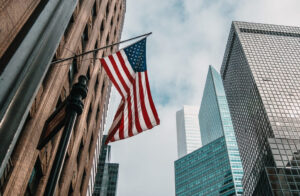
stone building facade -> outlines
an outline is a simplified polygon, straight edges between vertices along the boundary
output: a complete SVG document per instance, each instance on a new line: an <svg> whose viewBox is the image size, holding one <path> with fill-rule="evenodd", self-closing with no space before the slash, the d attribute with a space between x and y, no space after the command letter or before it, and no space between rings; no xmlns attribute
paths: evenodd
<svg viewBox="0 0 300 196"><path fill-rule="evenodd" d="M3 90L8 89L0 97L0 124L0 136L6 136L3 140L8 141L9 148L2 150L0 180L0 195L43 195L61 136L61 131L40 151L36 149L46 120L59 104L64 101L69 94L72 84L76 83L79 75L86 75L89 80L88 85L88 94L84 101L84 111L77 119L70 142L60 178L56 188L56 195L86 195L95 151L98 138L102 138L103 124L105 120L111 84L104 70L97 59L112 53L119 48L116 46L67 61L50 65L51 61L69 57L90 50L120 41L126 7L126 0L91 0L39 1L30 0L28 1L3 1L0 10L0 78L3 85ZM27 59L22 62L21 56L15 56L23 47L30 51ZM21 66L27 66L17 73L18 69L10 70L19 61ZM9 90L9 81L14 87ZM42 28L45 23L45 28L39 31L38 27ZM33 82L26 83L29 77ZM43 20L48 22L38 24ZM15 118L10 114L15 112ZM13 74L18 75L15 80ZM17 101L22 97L24 101ZM26 93L22 94L22 88ZM5 134L5 130L11 134ZM34 43L32 48L28 47ZM9 98L4 99L4 95Z"/></svg>

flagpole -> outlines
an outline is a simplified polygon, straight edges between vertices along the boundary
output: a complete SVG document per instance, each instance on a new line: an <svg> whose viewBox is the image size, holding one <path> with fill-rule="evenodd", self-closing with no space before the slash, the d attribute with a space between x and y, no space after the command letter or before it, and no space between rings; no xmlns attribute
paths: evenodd
<svg viewBox="0 0 300 196"><path fill-rule="evenodd" d="M99 48L88 51L85 52L77 55L75 55L71 57L60 59L59 59L50 63L52 64L50 65L55 64L65 61L75 58L86 55L87 54L91 53L104 49L117 45L123 43L137 39L143 37L147 37L153 33L151 32L138 36L125 40L115 43Z"/></svg>

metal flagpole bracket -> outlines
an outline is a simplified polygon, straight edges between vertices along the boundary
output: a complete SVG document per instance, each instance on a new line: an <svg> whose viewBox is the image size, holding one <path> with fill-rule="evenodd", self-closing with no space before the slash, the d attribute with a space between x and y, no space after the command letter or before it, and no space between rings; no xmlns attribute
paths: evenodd
<svg viewBox="0 0 300 196"><path fill-rule="evenodd" d="M50 63L52 64L50 65L60 63L77 57L83 56L90 53L98 51L104 49L120 44L130 41L143 37L147 37L153 33L151 32L138 36L125 40L115 43L99 48L84 52L85 53L78 54L71 57L65 58L63 59L59 59Z"/></svg>

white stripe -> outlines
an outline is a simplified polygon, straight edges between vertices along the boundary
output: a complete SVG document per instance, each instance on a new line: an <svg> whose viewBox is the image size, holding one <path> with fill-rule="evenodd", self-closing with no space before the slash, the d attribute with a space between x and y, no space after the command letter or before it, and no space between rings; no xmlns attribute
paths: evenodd
<svg viewBox="0 0 300 196"><path fill-rule="evenodd" d="M134 132L137 132L135 124L135 116L134 111L135 113L134 104L134 97L133 97L134 95L132 86L131 85L130 92L130 97L131 109L132 123L131 121L132 132L134 136ZM129 118L127 118L126 121L126 129L124 135L125 138L129 137ZM126 104L127 102L126 108L125 110L128 117L129 117L128 112L129 114L129 110L128 106L129 104L127 101Z"/></svg>
<svg viewBox="0 0 300 196"><path fill-rule="evenodd" d="M135 76L135 72L131 66L128 60L126 53L125 54L124 50L121 50L120 52L122 56L127 68L132 76L134 77Z"/></svg>
<svg viewBox="0 0 300 196"><path fill-rule="evenodd" d="M121 122L121 116L122 118L123 111L121 111L117 117L116 117L111 126L111 127L108 132L108 135L110 135L112 131L116 126L119 122L120 120ZM117 130L113 137L114 138L118 140L119 140L119 136L118 133L119 131ZM123 102L121 101L118 107L117 112L121 106L122 107ZM117 135L118 137L116 138L115 136Z"/></svg>
<svg viewBox="0 0 300 196"><path fill-rule="evenodd" d="M114 140L120 140L119 134L118 134L120 130L118 129L114 135L114 137L113 135Z"/></svg>
<svg viewBox="0 0 300 196"><path fill-rule="evenodd" d="M111 62L108 57L104 58L104 61L105 59L107 65L109 69L112 74L113 77L120 88L125 98L126 96L127 98L127 94L118 76L117 75L115 70Z"/></svg>
<svg viewBox="0 0 300 196"><path fill-rule="evenodd" d="M144 91L143 90L144 94L144 98L145 106L151 123L154 127L156 125L156 121L150 105L149 99L146 86L146 81L145 72L142 72L141 74L142 84Z"/></svg>
<svg viewBox="0 0 300 196"><path fill-rule="evenodd" d="M132 67L129 62L127 56L124 51L125 50L121 50L120 52L123 59L126 67L133 78L134 80L135 78L135 84L132 85L136 85L136 91L137 103L141 103L139 101L140 98L139 95L138 77L134 70L133 71ZM135 111L135 106L134 97L133 86L130 86L131 105L132 115L132 131L133 135L137 135L139 133L136 126ZM141 113L141 105L139 104L137 104L137 107L138 111L137 111L140 124L141 128L146 127L146 126L145 122ZM129 132L128 133L129 135Z"/></svg>
<svg viewBox="0 0 300 196"><path fill-rule="evenodd" d="M125 72L117 55L118 54L113 54L113 56L116 62L118 69L119 69L122 76L129 89L129 91L128 95L130 95L131 100L132 122L136 122L134 120L134 108L133 89L133 85L130 81ZM125 105L126 103L124 110L124 138L128 138L129 136L129 121L128 114L129 110L128 106L128 102L126 99ZM132 70L131 66L127 64L128 65L125 65L129 72L132 72L129 74L134 74L132 77L135 78L135 72ZM125 64L130 62L128 62L126 54L122 55L122 52L121 54L124 60L125 59L126 59ZM135 128L135 124L133 123L131 124L133 130ZM136 132L136 129L135 130Z"/></svg>
<svg viewBox="0 0 300 196"><path fill-rule="evenodd" d="M116 126L121 119L122 115L122 111L113 122L109 131L108 133L109 135Z"/></svg>
<svg viewBox="0 0 300 196"><path fill-rule="evenodd" d="M130 88L131 85L132 87L132 85L123 68L120 61L119 60L117 54L115 54L117 53L113 54L113 59L114 57L117 66L119 70L121 75L125 82L128 88Z"/></svg>
<svg viewBox="0 0 300 196"><path fill-rule="evenodd" d="M131 99L131 103L132 117L132 131L133 135L134 135L138 134L137 127L136 129L136 125L135 121L136 123L135 114L135 109L134 104L135 106L134 99L134 92L132 87L130 90Z"/></svg>
<svg viewBox="0 0 300 196"><path fill-rule="evenodd" d="M128 125L128 119L129 121L128 116L128 103L129 102L125 101L124 114L124 138L128 138L128 130L129 132Z"/></svg>
<svg viewBox="0 0 300 196"><path fill-rule="evenodd" d="M145 121L143 117L142 111L140 98L139 87L139 81L140 79L138 74L137 73L136 80L136 90L137 104L138 116L139 120L142 130L148 129L147 128Z"/></svg>

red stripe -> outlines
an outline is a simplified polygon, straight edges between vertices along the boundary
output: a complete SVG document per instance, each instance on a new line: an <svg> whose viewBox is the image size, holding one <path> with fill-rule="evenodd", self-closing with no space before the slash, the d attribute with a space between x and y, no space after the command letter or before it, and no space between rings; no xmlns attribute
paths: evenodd
<svg viewBox="0 0 300 196"><path fill-rule="evenodd" d="M128 135L129 137L133 136L132 127L132 117L131 102L131 96L130 92L129 92L127 100L128 104Z"/></svg>
<svg viewBox="0 0 300 196"><path fill-rule="evenodd" d="M127 68L126 64L120 52L119 51L116 53L120 63L121 63L121 65L125 73L129 80L132 84L133 86L134 84L134 80L133 76L132 76ZM130 66L129 64L128 66Z"/></svg>
<svg viewBox="0 0 300 196"><path fill-rule="evenodd" d="M144 97L143 87L141 78L141 74L139 71L138 75L139 87L140 101L142 112L143 117L145 121L147 128L150 129L153 127L151 123L148 115L147 110L145 106L145 102Z"/></svg>
<svg viewBox="0 0 300 196"><path fill-rule="evenodd" d="M117 125L111 132L108 136L105 142L105 144L109 144L107 143L115 141L113 136L114 136L117 131L119 128L121 121L122 120L120 120Z"/></svg>
<svg viewBox="0 0 300 196"><path fill-rule="evenodd" d="M115 80L112 74L107 65L105 60L103 59L105 58L101 58L100 61L106 72L109 77L115 86L118 91L119 91L120 95L124 98L124 96L119 86Z"/></svg>
<svg viewBox="0 0 300 196"><path fill-rule="evenodd" d="M132 120L133 120L132 114L132 110L131 95L129 90L128 99L127 97L128 107L128 133L129 137L131 137L133 136L132 127L133 129L133 124ZM127 67L123 57L121 53L121 52L117 51L119 52L116 53L119 61L127 77L131 83L132 86L134 86L134 79L130 73ZM140 127L139 122L138 120L138 127ZM140 129L141 131L141 128Z"/></svg>
<svg viewBox="0 0 300 196"><path fill-rule="evenodd" d="M107 143L111 141L111 142L114 141L114 138L113 137L115 134L119 128L121 123L122 117L123 119L123 113L121 119L117 123L113 130L110 131L107 138L105 143L107 144ZM118 109L116 114L115 115L113 123L114 124L117 117L118 116L124 111L124 102L121 102L121 103ZM111 139L113 138L113 140Z"/></svg>
<svg viewBox="0 0 300 196"><path fill-rule="evenodd" d="M151 109L156 121L157 126L158 125L160 124L160 120L157 113L152 97L150 89L150 87L148 79L147 71L145 71L145 75L146 79L145 77L146 83L146 87L149 101Z"/></svg>
<svg viewBox="0 0 300 196"><path fill-rule="evenodd" d="M114 70L116 73L123 87L128 94L129 89L122 76L118 68L114 59L112 55L111 55L107 58L109 58L111 63L112 63Z"/></svg>
<svg viewBox="0 0 300 196"><path fill-rule="evenodd" d="M121 122L119 128L119 137L120 139L124 139L124 112L121 119Z"/></svg>
<svg viewBox="0 0 300 196"><path fill-rule="evenodd" d="M141 133L143 131L140 124L138 112L137 103L137 97L136 88L137 84L136 83L138 81L135 81L135 86L134 84L133 86L134 102L134 111L135 125L138 132L139 133Z"/></svg>
<svg viewBox="0 0 300 196"><path fill-rule="evenodd" d="M115 120L120 113L122 112L122 108L124 104L124 101L123 103L121 102L114 117L114 120L112 121L116 121Z"/></svg>

